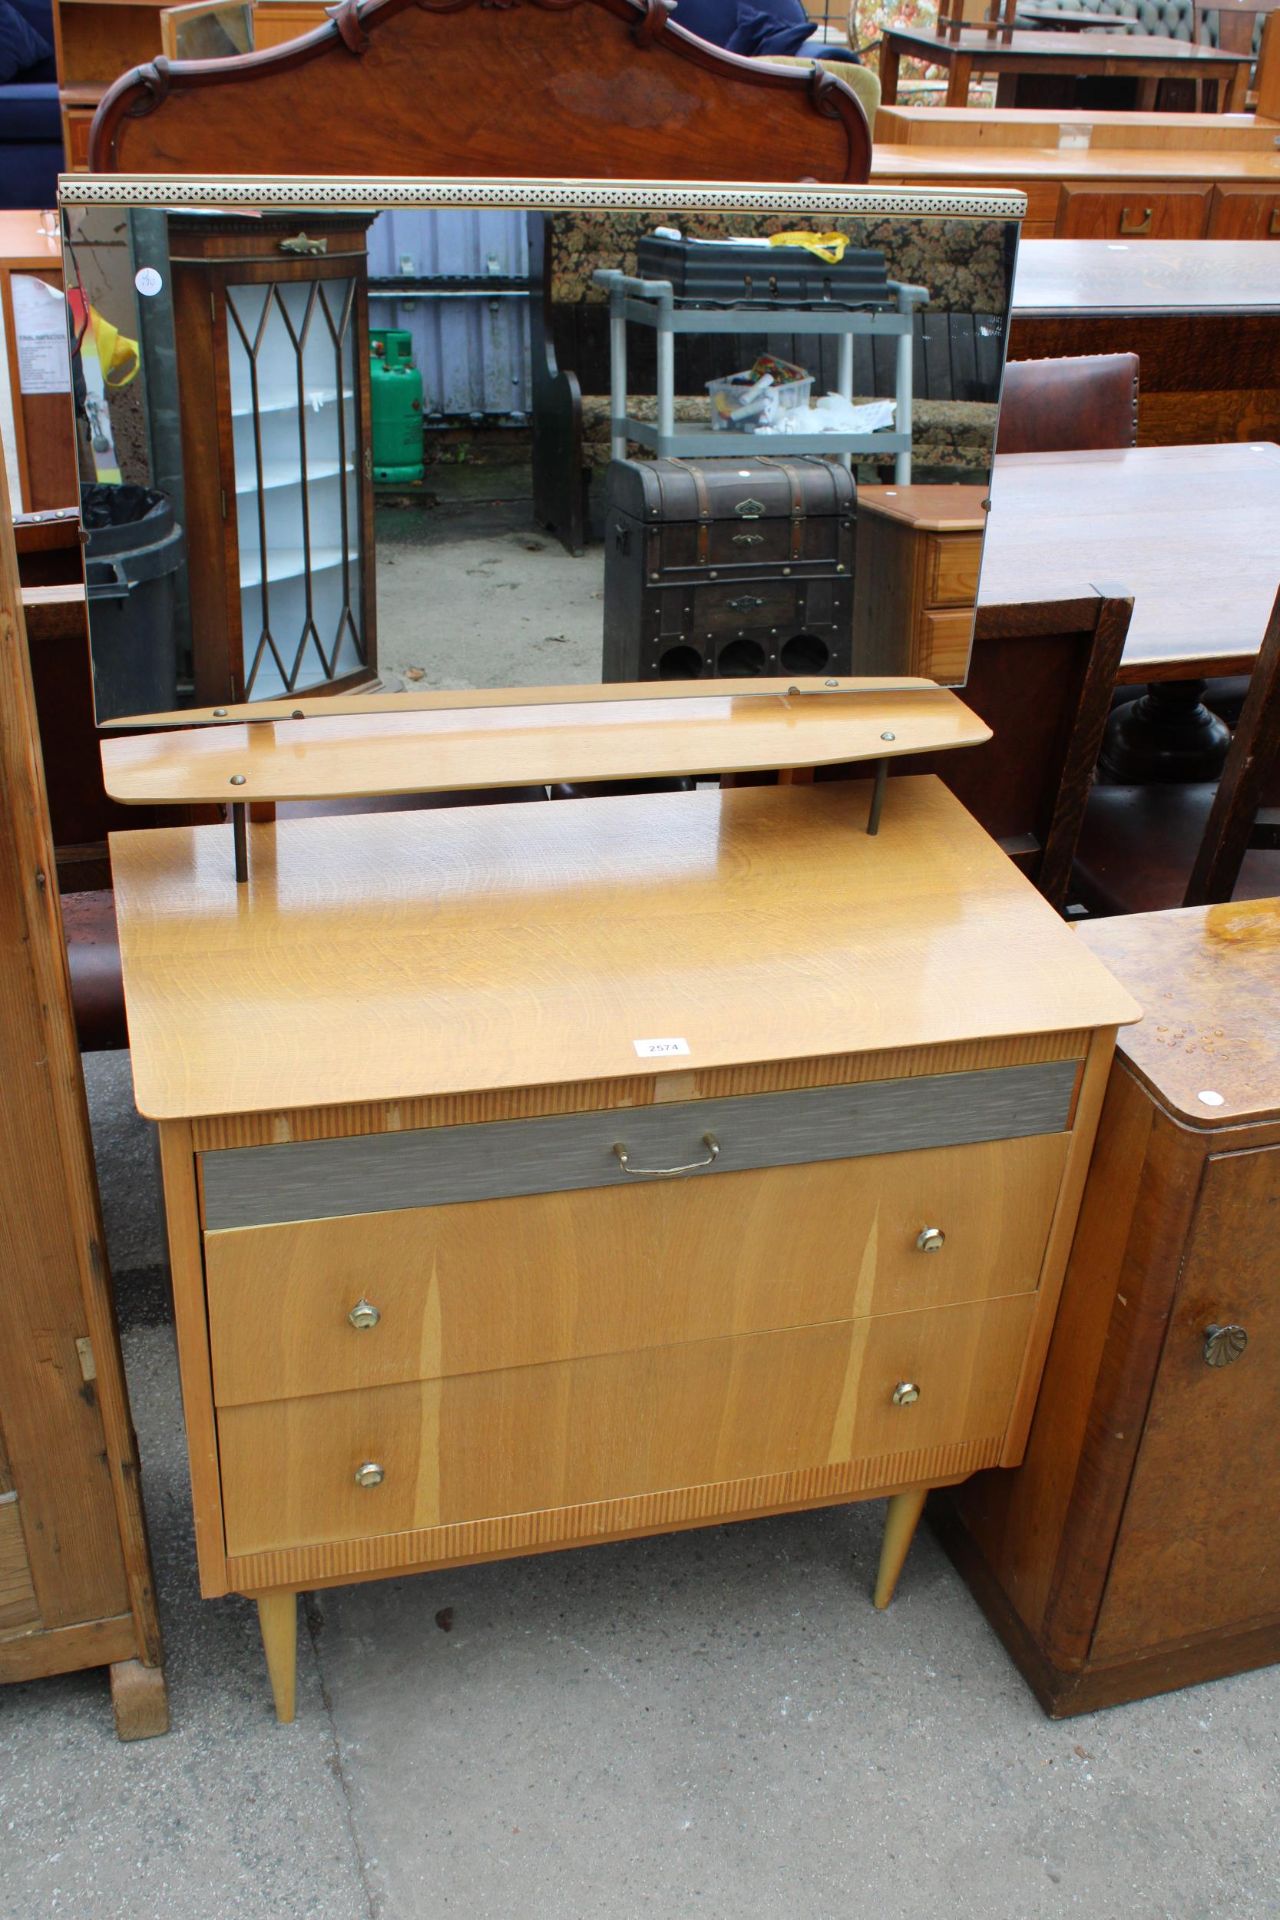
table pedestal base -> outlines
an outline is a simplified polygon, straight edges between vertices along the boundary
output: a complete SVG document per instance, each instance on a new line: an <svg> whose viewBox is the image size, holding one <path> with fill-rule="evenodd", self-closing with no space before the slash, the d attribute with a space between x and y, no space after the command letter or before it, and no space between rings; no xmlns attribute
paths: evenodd
<svg viewBox="0 0 1280 1920"><path fill-rule="evenodd" d="M1221 772L1230 741L1230 729L1202 703L1205 679L1149 683L1147 693L1115 710L1108 723L1099 763L1099 777L1108 784L1189 783L1216 779Z"/></svg>

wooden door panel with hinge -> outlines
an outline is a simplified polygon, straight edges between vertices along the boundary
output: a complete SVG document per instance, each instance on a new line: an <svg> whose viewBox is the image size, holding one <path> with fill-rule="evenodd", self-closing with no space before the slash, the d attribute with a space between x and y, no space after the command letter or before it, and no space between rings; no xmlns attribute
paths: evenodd
<svg viewBox="0 0 1280 1920"><path fill-rule="evenodd" d="M1257 1519L1260 1491L1280 1485L1280 1147L1209 1158L1103 1603L1092 1654L1103 1658L1280 1612L1280 1524L1261 1528Z"/></svg>

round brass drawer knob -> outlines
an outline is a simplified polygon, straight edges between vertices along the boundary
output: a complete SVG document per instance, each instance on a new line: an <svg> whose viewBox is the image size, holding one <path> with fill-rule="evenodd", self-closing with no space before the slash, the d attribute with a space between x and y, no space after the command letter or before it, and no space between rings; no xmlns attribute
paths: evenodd
<svg viewBox="0 0 1280 1920"><path fill-rule="evenodd" d="M907 1406L914 1405L920 1397L920 1388L912 1382L903 1381L898 1383L892 1394L892 1401L895 1406Z"/></svg>
<svg viewBox="0 0 1280 1920"><path fill-rule="evenodd" d="M350 1325L357 1330L364 1330L374 1328L380 1321L380 1311L366 1297L361 1297L349 1312L347 1317Z"/></svg>
<svg viewBox="0 0 1280 1920"><path fill-rule="evenodd" d="M380 1464L367 1460L356 1469L355 1480L359 1487L367 1489L379 1486L385 1478L385 1470Z"/></svg>
<svg viewBox="0 0 1280 1920"><path fill-rule="evenodd" d="M1220 1368L1231 1364L1243 1354L1248 1344L1248 1334L1243 1326L1236 1324L1214 1324L1205 1329L1203 1354L1206 1364Z"/></svg>
<svg viewBox="0 0 1280 1920"><path fill-rule="evenodd" d="M945 1245L945 1234L942 1229L935 1227L926 1227L917 1235L916 1244L918 1249L927 1253L935 1253L941 1251Z"/></svg>

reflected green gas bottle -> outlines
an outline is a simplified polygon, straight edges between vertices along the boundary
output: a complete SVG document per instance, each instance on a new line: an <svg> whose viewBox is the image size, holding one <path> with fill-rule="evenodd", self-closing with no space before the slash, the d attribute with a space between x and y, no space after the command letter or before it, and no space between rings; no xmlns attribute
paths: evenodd
<svg viewBox="0 0 1280 1920"><path fill-rule="evenodd" d="M409 331L389 329L373 334L370 341L370 369L373 469L374 481L397 483L420 483L424 477L423 418L423 378L412 357L412 340Z"/></svg>

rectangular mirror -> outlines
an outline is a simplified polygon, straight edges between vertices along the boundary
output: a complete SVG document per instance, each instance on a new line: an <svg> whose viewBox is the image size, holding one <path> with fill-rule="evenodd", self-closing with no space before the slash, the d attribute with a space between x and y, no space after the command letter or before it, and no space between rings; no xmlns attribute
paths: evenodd
<svg viewBox="0 0 1280 1920"><path fill-rule="evenodd" d="M966 676L1022 197L843 188L651 187L607 183L167 181L72 177L63 182L64 245L98 719L337 691L468 689L685 679L908 673L961 685Z"/></svg>

